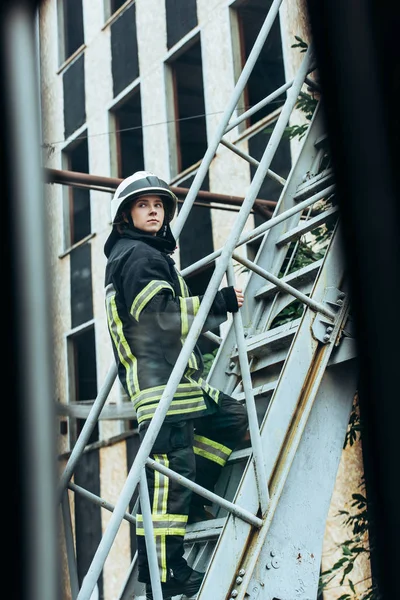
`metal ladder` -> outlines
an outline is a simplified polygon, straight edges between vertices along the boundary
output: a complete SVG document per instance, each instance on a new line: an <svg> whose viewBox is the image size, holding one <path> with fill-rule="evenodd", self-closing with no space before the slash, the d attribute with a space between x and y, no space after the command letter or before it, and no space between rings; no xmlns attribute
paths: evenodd
<svg viewBox="0 0 400 600"><path fill-rule="evenodd" d="M75 486L70 480L116 377L116 368L112 365L59 481L58 498L62 508L72 594L75 600L89 600L123 519L133 522L135 516L126 512L130 501L138 486L142 510L155 600L162 598L154 545L149 501L144 471L145 463L172 479L178 475L149 459L149 454L222 279L226 275L229 283L234 284L234 261L249 270L243 309L233 316L232 324L222 342L209 376L210 383L247 404L251 446L233 453L213 494L180 477L181 483L212 500L217 519L188 527L185 542L188 563L207 573L198 595L199 600L250 599L286 600L316 598L324 527L357 382L355 343L352 337L345 267L341 254L340 223L336 223L324 258L297 271L282 273L295 241L330 219L337 219L332 172L326 164L328 150L320 106L316 109L298 158L286 181L271 171L270 166L307 76L313 70L312 49L308 50L295 78L237 119L231 118L283 0L275 0L272 5L236 86L231 100L202 161L174 226L174 235L178 238L215 153L220 143L239 153L223 136L235 126L284 92L287 97L260 162L241 152L241 156L257 168L233 228L223 247L182 272L183 276L215 260L214 273L171 376L115 506ZM70 510L67 489L83 494L113 512L80 590L75 563ZM272 219L250 232L243 233L244 226L266 175L282 183L282 192ZM117 599L140 598L144 587L136 581L135 558ZM274 320L294 299L305 305L302 317L275 328ZM236 254L237 247L258 237L262 240L254 263ZM318 203L323 207L318 211L311 209Z"/></svg>

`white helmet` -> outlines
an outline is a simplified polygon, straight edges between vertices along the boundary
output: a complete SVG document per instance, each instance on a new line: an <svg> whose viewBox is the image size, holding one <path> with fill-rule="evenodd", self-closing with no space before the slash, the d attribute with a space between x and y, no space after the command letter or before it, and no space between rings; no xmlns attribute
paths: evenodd
<svg viewBox="0 0 400 600"><path fill-rule="evenodd" d="M136 197L146 194L153 194L161 196L163 199L166 218L170 222L174 216L177 204L177 198L174 193L170 190L169 185L154 174L148 171L138 171L123 180L118 187L111 202L111 222L114 224L123 207L130 202Z"/></svg>

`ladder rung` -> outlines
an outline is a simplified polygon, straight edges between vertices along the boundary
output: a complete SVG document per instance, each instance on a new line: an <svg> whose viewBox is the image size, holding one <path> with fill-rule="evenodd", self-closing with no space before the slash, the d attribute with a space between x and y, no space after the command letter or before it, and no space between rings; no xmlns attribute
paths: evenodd
<svg viewBox="0 0 400 600"><path fill-rule="evenodd" d="M303 287L308 284L312 285L319 269L322 264L323 258L311 264L304 267L282 278L282 281L289 284L297 289L301 286ZM255 295L256 300L265 299L277 292L277 286L271 283L269 283L260 288ZM285 294L286 292L280 291L281 295ZM308 293L303 289L302 289L303 293Z"/></svg>
<svg viewBox="0 0 400 600"><path fill-rule="evenodd" d="M253 357L257 359L251 366L251 373L255 372L261 368L281 362L285 360L286 354L292 340L296 332L301 319L294 319L294 320L274 329L251 337L247 339L247 352ZM229 374L235 373L239 374L240 370L237 360L238 356L236 349L231 356L232 363L230 366Z"/></svg>
<svg viewBox="0 0 400 600"><path fill-rule="evenodd" d="M275 328L251 337L247 339L247 350L254 356L260 356L264 354L267 349L269 353L275 348L277 349L288 346L288 338L292 338L294 335L300 322L299 318Z"/></svg>
<svg viewBox="0 0 400 600"><path fill-rule="evenodd" d="M320 214L304 222L295 228L284 234L277 239L276 245L279 247L292 241L300 237L306 233L311 231L322 224L332 215L338 212L338 206L333 207L324 211Z"/></svg>
<svg viewBox="0 0 400 600"><path fill-rule="evenodd" d="M222 530L224 524L226 520L226 516L221 518L212 519L193 524L187 525L185 537L184 539L185 543L190 543L194 542L199 541L209 540L217 538L220 534Z"/></svg>
<svg viewBox="0 0 400 600"><path fill-rule="evenodd" d="M302 201L311 196L317 193L330 185L334 184L334 175L332 169L328 169L323 172L307 180L299 185L294 196L294 200L297 202Z"/></svg>
<svg viewBox="0 0 400 600"><path fill-rule="evenodd" d="M242 449L233 451L229 457L227 463L227 464L232 465L236 463L243 462L243 461L248 459L250 456L252 452L252 448L251 447L247 447Z"/></svg>
<svg viewBox="0 0 400 600"><path fill-rule="evenodd" d="M278 382L278 380L274 380L274 381L269 382L259 386L253 388L253 394L255 398L262 396L274 391L275 388ZM244 401L245 399L245 392L241 392L235 395L235 396L238 401Z"/></svg>
<svg viewBox="0 0 400 600"><path fill-rule="evenodd" d="M325 133L320 136L315 140L314 145L317 149L327 143L328 139L328 135Z"/></svg>

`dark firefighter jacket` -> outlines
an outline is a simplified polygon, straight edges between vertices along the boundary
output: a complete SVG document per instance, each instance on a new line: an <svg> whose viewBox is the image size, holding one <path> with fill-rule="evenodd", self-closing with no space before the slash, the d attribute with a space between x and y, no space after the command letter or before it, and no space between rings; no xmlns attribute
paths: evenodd
<svg viewBox="0 0 400 600"><path fill-rule="evenodd" d="M176 268L174 261L169 254L175 249L175 241L168 225L166 238L150 235L131 227L118 234L114 229L105 245L104 250L108 259L105 274L105 297L108 325L120 381L134 405L139 425L148 422L153 416L183 345L193 320L198 311L202 296L191 296L185 281ZM201 353L196 345L167 412L165 423L203 416L208 409L203 390L207 399L218 403L219 391L211 387L202 377L203 365ZM218 291L204 326L204 331L213 329L226 320L228 311L234 312L238 309L236 297L233 287L228 287Z"/></svg>

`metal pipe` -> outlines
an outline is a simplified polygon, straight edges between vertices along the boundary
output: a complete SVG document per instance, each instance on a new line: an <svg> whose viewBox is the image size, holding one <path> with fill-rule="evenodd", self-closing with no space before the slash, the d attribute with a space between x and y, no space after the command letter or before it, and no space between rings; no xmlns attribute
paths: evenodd
<svg viewBox="0 0 400 600"><path fill-rule="evenodd" d="M275 153L297 99L300 90L304 82L310 59L311 52L309 48L296 76L295 81L288 95L283 108L250 186L235 223L222 251L221 258L216 265L202 302L191 326L182 349L173 369L146 433L139 448L134 462L129 472L125 483L121 491L113 513L88 570L77 600L88 600L94 588L117 533L127 506L138 483L141 471L149 455L179 383L186 368L188 361L206 320L212 304L242 230L246 224L249 214ZM177 229L183 226L184 222L183 216ZM194 199L195 189L192 184L191 191ZM275 7L280 2L275 2L271 7Z"/></svg>
<svg viewBox="0 0 400 600"><path fill-rule="evenodd" d="M336 316L335 312L332 311L323 304L314 300L301 292L292 286L286 283L274 275L266 271L254 263L242 257L236 253L233 253L233 258L248 268L275 285L282 290L290 294L308 306L312 310L323 314L334 321Z"/></svg>
<svg viewBox="0 0 400 600"><path fill-rule="evenodd" d="M145 534L145 540L152 591L154 600L163 600L160 576L154 532L149 494L145 470L143 467L140 477L139 493L140 505L143 517L143 522Z"/></svg>
<svg viewBox="0 0 400 600"><path fill-rule="evenodd" d="M267 222L248 232L241 236L236 246L238 247L249 241L258 237L276 225L289 218L299 212L310 206L319 200L329 195L334 192L336 186L332 185L301 202L284 212L272 218ZM213 262L221 255L223 248L220 248L212 253L189 266L181 271L183 277L189 276Z"/></svg>
<svg viewBox="0 0 400 600"><path fill-rule="evenodd" d="M121 178L115 178L95 175L79 172L64 170L60 170L49 168L44 168L44 178L46 183L55 183L91 189L113 194L118 186L124 180ZM199 190L196 196L198 199L215 203L239 206L243 203L243 197L216 193L205 190ZM189 188L180 187L171 185L170 187L173 192L178 198L178 202L183 203L179 198L186 197L189 192ZM260 199L256 199L255 204L266 209L270 209L276 207L276 201Z"/></svg>
<svg viewBox="0 0 400 600"><path fill-rule="evenodd" d="M259 161L254 158L248 154L241 150L235 145L228 141L222 138L221 142L223 145L254 166L258 167ZM284 186L286 182L286 180L272 170L268 169L267 176Z"/></svg>
<svg viewBox="0 0 400 600"><path fill-rule="evenodd" d="M210 491L159 463L153 459L147 458L146 465L159 472L196 493L209 500L250 524L258 528L262 527L262 520L252 514L248 511L233 503Z"/></svg>
<svg viewBox="0 0 400 600"><path fill-rule="evenodd" d="M292 81L287 82L278 88L273 92L265 98L259 102L243 113L228 125L225 131L225 135L227 133L254 114L259 110L267 105L273 101L282 94L293 85L294 79L290 80ZM318 86L310 79L306 76L305 81L309 86L316 87ZM313 71L315 67L311 67L309 73Z"/></svg>
<svg viewBox="0 0 400 600"><path fill-rule="evenodd" d="M269 492L262 446L255 403L245 340L242 318L240 310L233 314L233 320L241 374L246 402L246 407L248 416L250 436L253 453L253 457L256 480L258 492L262 515L266 513L269 502ZM235 277L232 263L230 262L227 271L227 277L228 285L235 286Z"/></svg>
<svg viewBox="0 0 400 600"><path fill-rule="evenodd" d="M62 494L66 488L68 483L72 476L78 461L89 440L91 434L97 422L117 375L117 368L115 363L112 363L106 377L105 381L92 407L74 447L59 482L58 489L58 497L61 502Z"/></svg>
<svg viewBox="0 0 400 600"><path fill-rule="evenodd" d="M72 482L68 482L68 488L84 497L88 500L102 508L106 509L110 512L113 512L115 506L102 498L76 484ZM124 518L126 520L132 524L136 524L136 519L133 515L129 513L125 513Z"/></svg>

